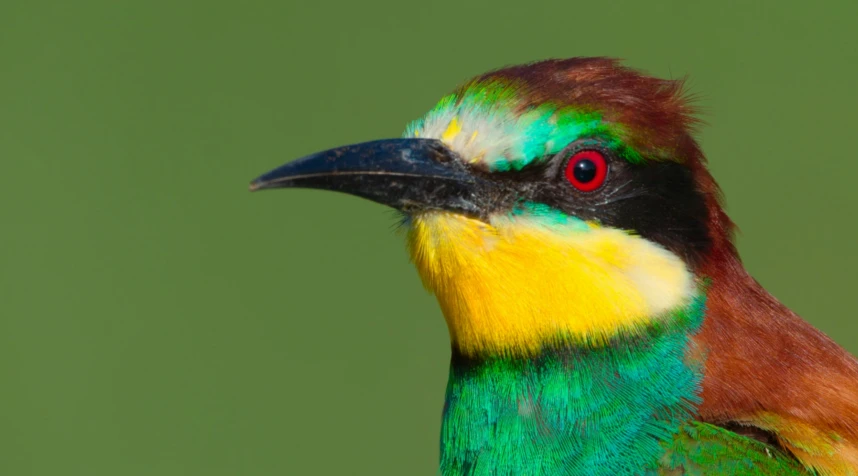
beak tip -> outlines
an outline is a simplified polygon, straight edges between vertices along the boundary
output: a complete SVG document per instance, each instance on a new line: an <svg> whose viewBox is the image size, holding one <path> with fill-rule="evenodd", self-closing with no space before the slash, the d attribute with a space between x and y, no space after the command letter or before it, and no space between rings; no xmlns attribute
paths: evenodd
<svg viewBox="0 0 858 476"><path fill-rule="evenodd" d="M249 184L248 189L250 192L254 192L259 190L263 187L261 183L257 181L254 181Z"/></svg>

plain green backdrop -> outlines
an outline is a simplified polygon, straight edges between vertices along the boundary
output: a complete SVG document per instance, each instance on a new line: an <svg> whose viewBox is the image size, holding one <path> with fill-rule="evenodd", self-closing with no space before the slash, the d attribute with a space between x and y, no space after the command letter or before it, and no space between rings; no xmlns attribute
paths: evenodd
<svg viewBox="0 0 858 476"><path fill-rule="evenodd" d="M345 143L395 136L458 83L489 68L550 57L609 54L664 78L688 75L709 123L699 136L741 232L740 247L748 268L771 292L853 352L858 351L856 310L856 107L858 103L858 2L510 1L265 2L88 0L55 2L7 0L0 2L0 345L0 475L429 475L434 473L449 347L442 317L409 263L389 210L349 196L313 191L246 192L249 179L294 157Z"/></svg>

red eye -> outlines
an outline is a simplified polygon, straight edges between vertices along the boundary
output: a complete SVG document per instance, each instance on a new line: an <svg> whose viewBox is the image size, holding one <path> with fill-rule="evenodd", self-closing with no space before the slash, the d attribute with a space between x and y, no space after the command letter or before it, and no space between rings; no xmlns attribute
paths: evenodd
<svg viewBox="0 0 858 476"><path fill-rule="evenodd" d="M582 150L574 154L569 161L566 167L565 174L567 179L574 187L583 192L591 192L597 190L605 181L607 174L607 163L603 154L595 150Z"/></svg>

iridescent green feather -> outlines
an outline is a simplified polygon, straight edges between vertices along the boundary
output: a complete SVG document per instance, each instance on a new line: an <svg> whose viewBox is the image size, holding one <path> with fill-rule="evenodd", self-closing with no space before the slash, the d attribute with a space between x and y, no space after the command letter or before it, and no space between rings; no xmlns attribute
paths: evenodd
<svg viewBox="0 0 858 476"><path fill-rule="evenodd" d="M584 475L593 476L638 475L645 468L656 468L666 445L692 417L702 373L699 363L686 358L690 336L699 326L704 311L704 298L700 295L695 301L636 334L619 337L607 345L597 346L580 343L562 348L547 348L541 356L533 358L500 357L465 363L454 363L451 370L442 430L441 470L443 475Z"/></svg>
<svg viewBox="0 0 858 476"><path fill-rule="evenodd" d="M622 125L605 121L600 113L593 110L567 107L547 102L538 106L523 107L520 94L521 85L514 82L492 81L471 83L458 92L445 96L425 115L407 126L404 137L427 137L442 138L448 126L455 120L466 129L454 139L460 141L460 148L469 150L472 156L464 158L469 161L477 160L493 171L516 171L548 158L564 149L569 144L581 138L601 138L621 157L631 162L639 162L644 160L637 151L625 145L623 138L627 135ZM487 138L476 141L485 143L485 148L468 148L476 137Z"/></svg>
<svg viewBox="0 0 858 476"><path fill-rule="evenodd" d="M716 426L700 422L690 422L681 429L665 447L666 451L660 461L660 468L648 474L669 476L676 475L698 476L711 475L736 476L767 476L771 475L788 476L810 475L814 473L802 467L798 462L779 451L760 442L737 434Z"/></svg>
<svg viewBox="0 0 858 476"><path fill-rule="evenodd" d="M547 348L540 356L532 358L500 357L452 363L443 421L441 447L441 473L445 476L539 476L572 475L601 476L634 475L790 475L811 474L775 448L714 426L694 421L702 374L701 363L689 357L690 338L700 326L706 305L702 294L692 303L655 322L640 332L618 337L607 345L598 346L580 342L561 348Z"/></svg>

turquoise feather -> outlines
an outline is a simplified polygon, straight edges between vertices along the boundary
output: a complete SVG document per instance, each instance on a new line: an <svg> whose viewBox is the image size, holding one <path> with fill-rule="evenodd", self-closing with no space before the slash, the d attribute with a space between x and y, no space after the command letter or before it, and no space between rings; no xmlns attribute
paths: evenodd
<svg viewBox="0 0 858 476"><path fill-rule="evenodd" d="M659 468L655 471L649 471L647 475L676 475L699 476L711 475L730 476L790 476L811 475L815 473L804 468L796 460L785 455L777 449L771 448L760 442L707 423L694 421L686 424L681 429L665 447L666 451L659 462Z"/></svg>
<svg viewBox="0 0 858 476"><path fill-rule="evenodd" d="M451 367L443 418L441 448L441 472L444 476L521 475L535 476L573 475L606 476L653 474L699 474L700 468L723 468L724 472L707 474L804 474L787 458L755 441L693 420L702 378L702 363L689 357L690 339L702 323L706 300L702 293L689 305L677 310L638 333L621 335L602 347L574 341L561 348L547 348L536 357L499 357L470 360L455 355ZM781 472L765 473L776 468Z"/></svg>

